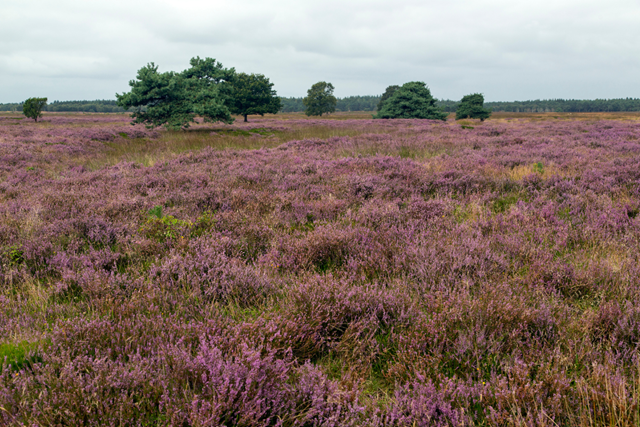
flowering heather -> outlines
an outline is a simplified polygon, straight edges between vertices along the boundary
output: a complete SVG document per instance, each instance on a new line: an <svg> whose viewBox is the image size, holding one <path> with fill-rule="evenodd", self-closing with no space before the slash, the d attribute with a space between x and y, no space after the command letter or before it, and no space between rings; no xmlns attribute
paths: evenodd
<svg viewBox="0 0 640 427"><path fill-rule="evenodd" d="M130 124L126 115L46 115L38 124L5 114L0 117L0 425L361 426L602 426L640 424L640 121L628 116L618 120L529 119L452 122L409 120L262 118L232 125L200 124L185 132L152 131Z"/></svg>

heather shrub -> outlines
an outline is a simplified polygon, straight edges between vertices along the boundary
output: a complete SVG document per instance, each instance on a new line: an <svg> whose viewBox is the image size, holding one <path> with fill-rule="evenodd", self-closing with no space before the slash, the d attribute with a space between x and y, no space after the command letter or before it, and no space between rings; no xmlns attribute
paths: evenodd
<svg viewBox="0 0 640 427"><path fill-rule="evenodd" d="M260 351L242 347L236 357L230 358L227 352L223 353L217 348L204 345L200 350L194 361L194 374L202 383L201 390L191 405L191 420L197 424L205 424L213 422L217 424L248 425L271 425L280 419L294 413L294 403L289 397L293 391L287 383L289 371L293 368L287 360L277 359L271 354L262 355Z"/></svg>
<svg viewBox="0 0 640 427"><path fill-rule="evenodd" d="M247 225L238 235L235 241L235 247L234 252L239 257L250 262L255 262L271 248L272 241L274 237L274 233L272 229L266 226L252 225Z"/></svg>
<svg viewBox="0 0 640 427"><path fill-rule="evenodd" d="M432 426L454 426L467 425L468 421L462 409L454 409L449 402L445 401L444 393L440 391L430 382L425 382L424 377L396 390L393 403L384 417L382 424L386 426L419 426L423 427Z"/></svg>
<svg viewBox="0 0 640 427"><path fill-rule="evenodd" d="M558 321L548 307L530 308L526 302L509 292L505 295L505 288L498 291L484 290L489 294L481 299L465 293L459 296L451 296L450 301L437 303L438 310L414 319L410 328L396 335L394 339L399 343L398 357L404 359L403 364L414 367L419 373L427 369L432 374L465 379L489 379L491 375L503 373L510 365L514 357L522 352L530 353L540 342L547 346L552 346L558 341ZM427 367L422 364L425 357L434 362ZM409 371L398 371L398 375L406 375Z"/></svg>
<svg viewBox="0 0 640 427"><path fill-rule="evenodd" d="M351 244L355 238L353 229L338 229L334 226L321 226L298 239L293 236L280 242L276 248L269 254L273 264L281 268L294 271L299 270L311 269L321 272L342 267L346 262L349 255L349 249L353 250Z"/></svg>
<svg viewBox="0 0 640 427"><path fill-rule="evenodd" d="M336 385L311 366L298 366L287 354L276 356L276 350L253 348L231 336L210 335L220 331L221 323L198 326L177 323L171 320L159 324L152 318L141 318L136 321L112 322L103 321L72 325L54 332L46 357L31 367L37 377L27 376L25 371L9 377L2 373L1 394L7 407L3 416L13 413L14 420L40 420L44 422L71 422L86 425L101 425L125 419L134 424L154 423L203 425L211 422L236 424L267 425L284 421L291 426L312 423L327 425L343 425L362 411L354 396L339 391ZM38 403L25 407L25 392L27 396L39 394ZM69 343L81 339L83 344L71 353L65 350ZM46 379L49 388L43 391L36 378ZM136 353L125 357L132 350Z"/></svg>
<svg viewBox="0 0 640 427"><path fill-rule="evenodd" d="M373 234L366 228L342 227L333 224L313 226L307 233L296 233L279 240L261 262L286 271L302 272L311 271L322 273L336 271L345 271L351 274L364 275L370 278L377 278L385 271L392 268L395 245L383 244L384 236L380 237Z"/></svg>
<svg viewBox="0 0 640 427"><path fill-rule="evenodd" d="M328 276L314 276L306 279L306 284L297 286L296 290L288 296L292 304L287 309L287 314L295 323L303 325L313 332L313 349L303 357L312 358L338 347L339 352L350 351L355 353L351 360L361 358L356 363L366 364L372 362L366 358L375 357L379 347L375 341L375 336L381 333L385 333L395 326L403 325L410 321L412 314L412 306L406 295L398 289L393 290L387 289L384 284L362 285L347 279L339 279ZM355 352L361 341L368 349L369 354Z"/></svg>
<svg viewBox="0 0 640 427"><path fill-rule="evenodd" d="M179 289L204 303L218 302L227 303L235 303L245 307L261 303L269 296L277 292L277 286L263 273L248 266L242 261L236 258L231 258L225 254L224 247L214 241L202 238L190 242L186 253L173 252L162 263L151 268L149 274L157 284L170 290Z"/></svg>
<svg viewBox="0 0 640 427"><path fill-rule="evenodd" d="M596 315L591 324L593 338L597 343L601 343L605 349L609 349L614 353L618 353L624 362L634 362L628 357L637 350L640 343L640 311L628 301L621 305L620 303L611 301L603 304L599 307Z"/></svg>
<svg viewBox="0 0 640 427"><path fill-rule="evenodd" d="M638 211L640 126L631 114L623 120L601 120L579 115L517 120L498 114L472 126L424 120L314 120L258 118L250 125L195 124L189 132L147 131L120 115L54 115L42 127L8 118L0 121L0 411L1 425L385 425L637 425L639 332L638 320L640 227Z"/></svg>

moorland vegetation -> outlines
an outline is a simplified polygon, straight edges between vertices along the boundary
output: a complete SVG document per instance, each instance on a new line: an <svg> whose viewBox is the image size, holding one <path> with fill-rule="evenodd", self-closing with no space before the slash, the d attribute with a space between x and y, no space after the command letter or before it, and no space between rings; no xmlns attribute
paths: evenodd
<svg viewBox="0 0 640 427"><path fill-rule="evenodd" d="M189 129L178 131L131 126L129 115L46 115L36 123L16 114L0 114L0 425L23 425L472 426L619 426L640 424L640 149L640 115L497 114L486 120L375 120L337 113L331 119L279 114L232 125L194 120Z"/></svg>

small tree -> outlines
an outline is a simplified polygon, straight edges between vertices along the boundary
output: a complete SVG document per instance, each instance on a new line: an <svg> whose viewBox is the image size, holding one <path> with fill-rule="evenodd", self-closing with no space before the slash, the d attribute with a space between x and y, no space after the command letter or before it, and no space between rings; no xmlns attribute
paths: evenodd
<svg viewBox="0 0 640 427"><path fill-rule="evenodd" d="M43 108L47 105L47 98L30 98L23 102L23 113L26 117L34 119L37 123L37 119L42 116L42 112Z"/></svg>
<svg viewBox="0 0 640 427"><path fill-rule="evenodd" d="M400 88L400 86L396 85L392 85L387 87L378 104L376 110L379 111L381 110L383 105L393 94L396 90Z"/></svg>
<svg viewBox="0 0 640 427"><path fill-rule="evenodd" d="M411 118L441 120L446 120L448 114L436 106L436 101L432 96L430 91L424 82L409 82L394 91L390 97L383 103L375 118Z"/></svg>
<svg viewBox="0 0 640 427"><path fill-rule="evenodd" d="M199 115L207 122L221 121L227 123L233 122L229 109L224 103L230 98L231 88L230 82L234 79L235 70L224 68L212 58L201 59L197 57L190 60L191 67L179 73L173 72L158 73L158 67L152 62L138 71L137 79L128 82L132 89L129 93L116 94L118 105L126 110L133 108L133 123L143 123L150 128L163 125L170 129L187 128Z"/></svg>
<svg viewBox="0 0 640 427"><path fill-rule="evenodd" d="M308 116L320 116L326 113L331 113L335 111L337 100L335 96L333 96L334 86L330 83L322 81L315 84L308 90L307 96L302 100L306 108L305 113Z"/></svg>
<svg viewBox="0 0 640 427"><path fill-rule="evenodd" d="M281 109L281 100L277 95L275 90L272 90L273 85L264 75L258 74L252 74L240 73L235 76L232 85L232 94L228 104L232 114L244 115L244 121L247 122L247 115L258 114L262 116L266 113L276 114Z"/></svg>
<svg viewBox="0 0 640 427"><path fill-rule="evenodd" d="M491 116L492 111L483 108L484 98L482 94L476 93L475 94L465 95L462 99L456 110L456 120L468 118L476 118L483 121Z"/></svg>

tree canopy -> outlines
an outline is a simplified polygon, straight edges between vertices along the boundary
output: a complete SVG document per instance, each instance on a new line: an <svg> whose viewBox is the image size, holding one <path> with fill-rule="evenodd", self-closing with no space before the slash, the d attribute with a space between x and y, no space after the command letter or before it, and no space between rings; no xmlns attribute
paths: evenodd
<svg viewBox="0 0 640 427"><path fill-rule="evenodd" d="M446 120L447 114L436 106L436 101L432 96L430 91L424 82L408 82L393 91L393 93L382 104L381 108L375 118L412 118L423 119Z"/></svg>
<svg viewBox="0 0 640 427"><path fill-rule="evenodd" d="M181 72L158 72L158 67L153 62L139 70L136 79L129 82L131 92L116 95L119 106L125 109L134 108L133 123L143 123L148 127L164 126L170 129L188 128L198 115L208 122L221 121L227 123L233 122L230 111L225 103L230 97L232 89L231 84L235 75L235 69L226 69L214 59L210 58L201 59L197 57L190 60L191 67Z"/></svg>
<svg viewBox="0 0 640 427"><path fill-rule="evenodd" d="M476 118L483 121L491 116L491 111L483 107L484 101L483 94L475 93L463 97L458 106L456 112L456 120L468 118Z"/></svg>
<svg viewBox="0 0 640 427"><path fill-rule="evenodd" d="M333 94L334 86L330 83L322 81L315 84L308 90L307 95L302 101L306 108L305 113L308 116L320 116L326 113L331 113L335 111L337 100Z"/></svg>
<svg viewBox="0 0 640 427"><path fill-rule="evenodd" d="M232 94L229 100L229 108L232 114L243 115L245 123L247 120L247 116L255 114L263 115L266 113L276 114L281 108L281 100L277 96L276 91L272 89L273 85L263 74L253 74L239 73L235 77L232 83Z"/></svg>
<svg viewBox="0 0 640 427"><path fill-rule="evenodd" d="M46 106L47 102L47 98L30 98L23 102L23 113L26 117L34 119L37 122L38 117L42 117L42 109Z"/></svg>
<svg viewBox="0 0 640 427"><path fill-rule="evenodd" d="M400 86L396 85L392 85L387 87L384 93L380 98L379 102L376 109L379 111L381 110L383 105L393 94L396 90L400 88Z"/></svg>

